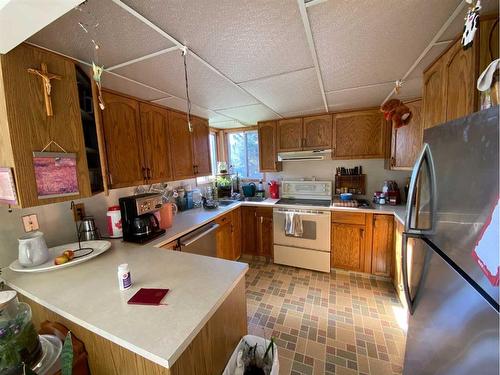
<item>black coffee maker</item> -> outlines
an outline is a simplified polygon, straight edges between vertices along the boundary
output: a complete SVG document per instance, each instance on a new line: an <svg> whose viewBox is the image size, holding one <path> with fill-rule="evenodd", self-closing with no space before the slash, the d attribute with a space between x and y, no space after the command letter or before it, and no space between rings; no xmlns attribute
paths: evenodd
<svg viewBox="0 0 500 375"><path fill-rule="evenodd" d="M159 222L155 214L162 206L162 198L160 194L150 193L137 195L120 198L119 201L122 219L123 239L128 242L143 243L150 241L165 233L165 230L160 228Z"/></svg>

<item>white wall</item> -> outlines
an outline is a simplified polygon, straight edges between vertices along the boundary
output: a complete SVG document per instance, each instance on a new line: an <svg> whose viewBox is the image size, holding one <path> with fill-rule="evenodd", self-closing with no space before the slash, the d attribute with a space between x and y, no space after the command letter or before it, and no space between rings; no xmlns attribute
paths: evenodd
<svg viewBox="0 0 500 375"><path fill-rule="evenodd" d="M374 191L381 190L385 180L395 180L398 184L402 194L403 193L406 180L410 175L410 171L392 171L384 169L384 159L366 159L364 160L344 160L285 162L283 164L283 171L278 173L266 173L266 180L269 181L273 179L284 180L288 179L309 178L315 177L319 180L330 180L334 181L334 177L337 167L342 167L351 168L362 165L363 174L366 174L366 199L371 199Z"/></svg>

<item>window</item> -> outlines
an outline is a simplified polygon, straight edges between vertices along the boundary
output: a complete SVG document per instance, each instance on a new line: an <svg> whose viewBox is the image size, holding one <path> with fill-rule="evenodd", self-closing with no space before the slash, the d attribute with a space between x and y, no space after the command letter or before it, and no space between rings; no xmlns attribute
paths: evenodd
<svg viewBox="0 0 500 375"><path fill-rule="evenodd" d="M230 132L227 137L228 147L228 159L229 163L233 168L233 172L238 174L241 178L257 179L261 179L262 175L259 171L259 160L258 137L258 131L242 131L240 132Z"/></svg>
<svg viewBox="0 0 500 375"><path fill-rule="evenodd" d="M212 176L208 176L198 177L196 178L197 184L198 185L207 184L213 181L215 174L216 176L217 170L217 138L216 133L212 132L210 132L209 137L209 142L210 160L212 172Z"/></svg>

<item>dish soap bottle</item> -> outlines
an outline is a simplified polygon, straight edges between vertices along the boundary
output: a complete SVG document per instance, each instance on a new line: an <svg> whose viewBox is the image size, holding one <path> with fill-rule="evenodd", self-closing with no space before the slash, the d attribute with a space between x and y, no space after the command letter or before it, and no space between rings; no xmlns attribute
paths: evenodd
<svg viewBox="0 0 500 375"><path fill-rule="evenodd" d="M258 184L257 190L255 195L258 197L265 198L265 192L262 179L260 180Z"/></svg>

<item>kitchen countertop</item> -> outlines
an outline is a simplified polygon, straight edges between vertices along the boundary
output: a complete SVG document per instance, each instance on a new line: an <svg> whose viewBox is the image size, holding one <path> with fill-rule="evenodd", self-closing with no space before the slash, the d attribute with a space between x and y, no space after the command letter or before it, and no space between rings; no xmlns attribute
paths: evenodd
<svg viewBox="0 0 500 375"><path fill-rule="evenodd" d="M209 210L201 208L193 209L181 212L174 216L173 224L171 228L167 229L165 234L149 243L150 246L160 247L194 230L239 207L244 206L275 207L300 208L309 209L320 209L334 211L345 211L384 214L394 215L403 225L405 220L406 205L393 206L387 205L376 205L372 208L334 207L333 205L329 207L286 205L276 205L279 199L271 199L269 198L261 202L253 202L249 201L237 202L228 206L221 206L217 209Z"/></svg>
<svg viewBox="0 0 500 375"><path fill-rule="evenodd" d="M248 264L174 251L162 251L150 245L141 246L112 239L112 248L98 257L77 266L46 273L16 273L7 268L2 271L2 278L8 286L50 310L107 339L164 367L171 367L248 271ZM164 301L168 305L154 306L128 305L126 301L142 287L171 289ZM122 263L129 263L133 284L131 289L121 292L118 287L117 266Z"/></svg>

